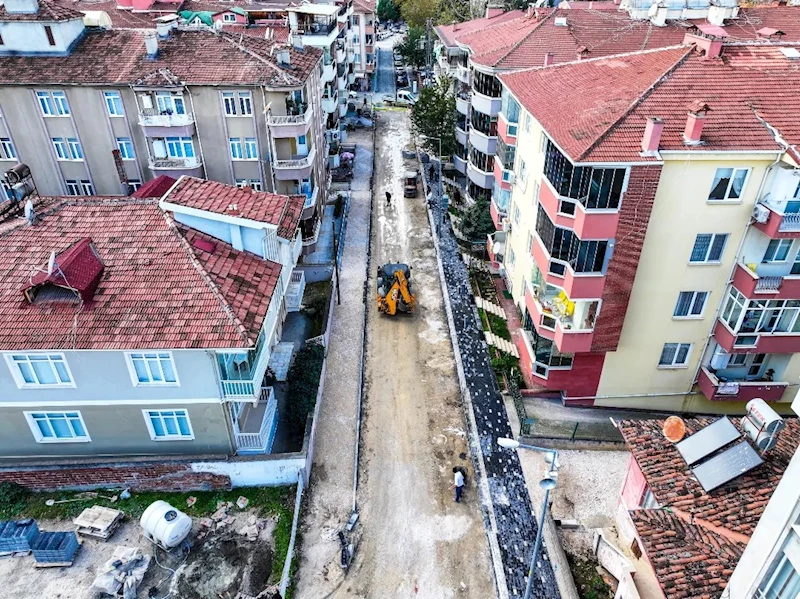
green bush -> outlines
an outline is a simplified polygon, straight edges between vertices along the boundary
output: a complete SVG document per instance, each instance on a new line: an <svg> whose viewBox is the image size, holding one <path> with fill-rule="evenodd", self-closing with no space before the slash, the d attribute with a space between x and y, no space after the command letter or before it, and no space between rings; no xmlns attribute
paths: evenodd
<svg viewBox="0 0 800 599"><path fill-rule="evenodd" d="M492 358L491 363L493 369L500 374L511 375L512 371L519 371L519 359L509 354L500 352L498 357Z"/></svg>
<svg viewBox="0 0 800 599"><path fill-rule="evenodd" d="M303 435L308 415L313 412L316 400L325 354L325 348L320 344L305 345L297 354L288 375L289 384L287 393L288 397L287 414L290 426L296 434Z"/></svg>
<svg viewBox="0 0 800 599"><path fill-rule="evenodd" d="M494 314L487 312L487 316L492 332L498 336L509 341L511 340L511 336L507 324L505 320Z"/></svg>
<svg viewBox="0 0 800 599"><path fill-rule="evenodd" d="M15 517L23 511L27 503L30 493L29 489L12 482L2 482L0 485L0 519L10 519Z"/></svg>

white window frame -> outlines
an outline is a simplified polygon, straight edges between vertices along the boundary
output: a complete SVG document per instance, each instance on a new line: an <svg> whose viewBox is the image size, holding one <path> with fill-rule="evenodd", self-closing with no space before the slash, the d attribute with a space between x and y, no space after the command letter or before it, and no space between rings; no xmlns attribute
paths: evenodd
<svg viewBox="0 0 800 599"><path fill-rule="evenodd" d="M168 137L164 139L167 152L168 158L193 158L195 155L193 144L193 139L190 137ZM191 148L191 154L187 152L187 148Z"/></svg>
<svg viewBox="0 0 800 599"><path fill-rule="evenodd" d="M224 112L226 116L237 116L237 107L236 96L235 92L222 92L223 106Z"/></svg>
<svg viewBox="0 0 800 599"><path fill-rule="evenodd" d="M704 291L680 291L673 313L673 319L680 320L693 320L702 319L706 305L707 305L710 292ZM689 294L688 311L686 315L677 314L678 308L681 304L681 299L684 294ZM697 303L702 297L702 302L698 313L693 313Z"/></svg>
<svg viewBox="0 0 800 599"><path fill-rule="evenodd" d="M249 182L249 186L255 191L263 191L263 185L261 180L259 179L250 179Z"/></svg>
<svg viewBox="0 0 800 599"><path fill-rule="evenodd" d="M741 203L749 178L751 169L747 168L719 167L715 171L714 176L707 200L710 203L720 203L724 202L729 203ZM732 170L730 177L723 199L715 199L710 197L711 193L714 189L714 185L713 181L717 178L718 173L723 170ZM745 174L740 196L735 198L731 198L730 195L736 175L744 170Z"/></svg>
<svg viewBox="0 0 800 599"><path fill-rule="evenodd" d="M13 143L10 138L0 138L0 147L2 147L3 157L6 159L12 160L17 158L16 150L15 149Z"/></svg>
<svg viewBox="0 0 800 599"><path fill-rule="evenodd" d="M156 107L159 113L166 112L175 115L181 115L186 114L186 109L185 100L183 94L178 92L156 92Z"/></svg>
<svg viewBox="0 0 800 599"><path fill-rule="evenodd" d="M239 111L241 116L252 116L253 112L252 96L251 92L238 92L238 97Z"/></svg>
<svg viewBox="0 0 800 599"><path fill-rule="evenodd" d="M125 359L132 382L135 387L180 387L180 381L172 352L160 350L125 352ZM134 356L146 356L154 353L157 357L156 360L159 364L160 374L163 381L152 381L152 373L148 359L144 357L146 367L150 376L151 380L147 382L140 381L134 365ZM164 380L164 375L163 368L160 363L163 358L159 357L159 354L166 354L170 360L175 378L175 382L169 382Z"/></svg>
<svg viewBox="0 0 800 599"><path fill-rule="evenodd" d="M70 179L66 179L65 183L67 191L67 195L72 196L78 196L82 195L81 190L80 184L78 180Z"/></svg>
<svg viewBox="0 0 800 599"><path fill-rule="evenodd" d="M182 408L176 409L166 409L160 408L158 409L143 409L142 414L152 441L187 441L195 439L190 417L187 410ZM168 412L182 412L186 419L190 433L189 435L168 435L161 436L157 435L153 427L150 414L152 412L158 413L163 422L163 418L162 414ZM166 427L163 428L166 432Z"/></svg>
<svg viewBox="0 0 800 599"><path fill-rule="evenodd" d="M730 235L726 233L700 233L695 236L695 240L691 249L688 263L691 265L716 265L721 264ZM702 235L710 235L711 238L709 242L704 260L692 261L692 255L694 252L694 248L697 243L697 238ZM725 240L722 246L719 259L715 260L709 260L712 248L713 248L716 240L719 236L724 236Z"/></svg>
<svg viewBox="0 0 800 599"><path fill-rule="evenodd" d="M82 193L82 195L87 196L91 196L95 195L95 194L92 182L89 180L80 180L80 184Z"/></svg>
<svg viewBox="0 0 800 599"><path fill-rule="evenodd" d="M60 388L76 388L75 380L65 356L63 352L21 352L19 353L11 352L5 354L5 358L10 371L19 389L37 389ZM49 384L37 383L30 383L25 380L18 364L24 360L15 360L15 357L19 358L22 357L27 358L27 363L31 365L30 356L45 356L50 364L57 379L59 378L57 369L52 364L54 361L51 356L57 356L59 361L63 364L69 378L69 382L61 382ZM35 374L35 369L30 365L31 371Z"/></svg>
<svg viewBox="0 0 800 599"><path fill-rule="evenodd" d="M123 117L125 113L120 92L116 91L104 91L104 99L107 108L107 112L110 117Z"/></svg>
<svg viewBox="0 0 800 599"><path fill-rule="evenodd" d="M118 148L120 152L120 155L123 160L135 160L135 151L131 137L118 137L116 139Z"/></svg>
<svg viewBox="0 0 800 599"><path fill-rule="evenodd" d="M223 14L222 17L223 22L228 23L236 23L236 15L228 12Z"/></svg>
<svg viewBox="0 0 800 599"><path fill-rule="evenodd" d="M69 160L69 151L67 145L66 139L62 137L50 138L56 155L57 160L62 161Z"/></svg>
<svg viewBox="0 0 800 599"><path fill-rule="evenodd" d="M138 179L128 179L128 184L130 187L134 192L139 189L142 185L142 181Z"/></svg>
<svg viewBox="0 0 800 599"><path fill-rule="evenodd" d="M244 160L244 150L241 138L238 137L234 138L229 138L229 149L231 160L237 161Z"/></svg>
<svg viewBox="0 0 800 599"><path fill-rule="evenodd" d="M69 116L70 114L69 104L64 91L55 91L51 93L53 100L54 105L58 116Z"/></svg>
<svg viewBox="0 0 800 599"><path fill-rule="evenodd" d="M792 249L793 241L792 239L771 239L768 244L768 246L762 259L762 263L780 263L787 262ZM775 258L781 254L783 253L783 258Z"/></svg>
<svg viewBox="0 0 800 599"><path fill-rule="evenodd" d="M36 95L39 105L41 114L46 117L57 116L55 107L49 92L45 91L36 91Z"/></svg>
<svg viewBox="0 0 800 599"><path fill-rule="evenodd" d="M70 161L84 161L84 155L80 141L76 138L66 138L67 144L69 148L70 156Z"/></svg>
<svg viewBox="0 0 800 599"><path fill-rule="evenodd" d="M258 160L258 149L256 139L255 137L250 138L246 137L243 141L244 151L244 160Z"/></svg>
<svg viewBox="0 0 800 599"><path fill-rule="evenodd" d="M80 411L79 410L55 411L41 410L43 411L23 411L24 415L32 433L37 443L80 443L91 442L91 438ZM37 423L40 420L34 417L40 415L58 414L63 416L68 423L75 418L67 418L67 414L73 413L77 414L77 418L85 434L82 436L75 436L67 438L50 437L44 437ZM75 434L74 428L70 426L71 431ZM50 418L44 418L48 423L50 422ZM52 424L50 427L53 430Z"/></svg>
<svg viewBox="0 0 800 599"><path fill-rule="evenodd" d="M662 347L662 351L659 356L658 367L660 369L675 369L688 368L693 344L691 343L665 343ZM664 364L661 363L661 357L668 346L675 346L674 354L670 363ZM675 362L680 352L684 346L686 349L686 354L683 362Z"/></svg>

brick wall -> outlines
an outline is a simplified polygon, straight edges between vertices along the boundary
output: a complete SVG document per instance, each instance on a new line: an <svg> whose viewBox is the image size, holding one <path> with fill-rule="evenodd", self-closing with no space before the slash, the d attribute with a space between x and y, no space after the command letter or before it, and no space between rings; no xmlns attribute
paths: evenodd
<svg viewBox="0 0 800 599"><path fill-rule="evenodd" d="M231 489L231 481L229 476L192 471L191 464L184 462L162 462L105 463L8 467L0 468L0 482L8 481L16 483L36 491L59 490L65 489L84 490L113 487L123 487L140 490L167 491L185 491L223 489Z"/></svg>
<svg viewBox="0 0 800 599"><path fill-rule="evenodd" d="M633 166L631 170L627 189L622 200L613 256L608 266L600 311L595 328L592 346L592 352L602 352L615 351L618 345L654 201L660 177L661 165L652 166Z"/></svg>

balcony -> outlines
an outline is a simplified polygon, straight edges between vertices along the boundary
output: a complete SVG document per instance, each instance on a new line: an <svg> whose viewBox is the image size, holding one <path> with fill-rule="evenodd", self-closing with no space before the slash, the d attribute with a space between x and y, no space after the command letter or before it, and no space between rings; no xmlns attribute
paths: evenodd
<svg viewBox="0 0 800 599"><path fill-rule="evenodd" d="M456 125L455 134L456 140L460 145L465 147L467 146L468 134L466 130L459 127L459 125ZM468 125L464 124L464 128Z"/></svg>
<svg viewBox="0 0 800 599"><path fill-rule="evenodd" d="M466 170L468 178L476 185L484 189L490 190L493 186L494 180L493 172L484 171L474 165L473 161L469 159Z"/></svg>
<svg viewBox="0 0 800 599"><path fill-rule="evenodd" d="M318 196L318 187L315 186L310 196L307 196L304 204L303 211L301 216L301 220L304 220L313 216L316 207Z"/></svg>
<svg viewBox="0 0 800 599"><path fill-rule="evenodd" d="M575 272L572 266L563 261L551 258L538 235L534 235L531 253L538 268L543 275L543 282L563 289L567 296L574 301L578 299L590 299L602 297L605 280L605 275L597 272L583 273Z"/></svg>
<svg viewBox="0 0 800 599"><path fill-rule="evenodd" d="M310 235L304 235L302 243L304 248L304 253L307 253L307 251L313 251L313 249L309 250L307 249L310 248L315 247L318 240L321 227L321 218L316 218L312 229Z"/></svg>
<svg viewBox="0 0 800 599"><path fill-rule="evenodd" d="M238 454L255 454L270 453L277 428L277 401L273 389L269 387L263 387L258 401L255 405L250 402L237 402L229 404L231 412L234 436Z"/></svg>
<svg viewBox="0 0 800 599"><path fill-rule="evenodd" d="M453 161L454 165L457 171L463 174L467 173L466 172L467 166L467 161L459 156L453 155Z"/></svg>
<svg viewBox="0 0 800 599"><path fill-rule="evenodd" d="M572 229L580 239L610 239L616 236L619 219L619 210L588 210L578 201L558 195L547 177L543 177L539 189L539 202L555 225Z"/></svg>
<svg viewBox="0 0 800 599"><path fill-rule="evenodd" d="M470 69L464 66L458 65L455 69L455 75L458 80L469 85L470 81Z"/></svg>
<svg viewBox="0 0 800 599"><path fill-rule="evenodd" d="M504 207L500 207L497 203L493 193L490 203L490 213L491 217L497 231L502 231L503 229L502 219L507 216L507 205Z"/></svg>
<svg viewBox="0 0 800 599"><path fill-rule="evenodd" d="M217 360L223 397L230 399L239 399L252 401L260 390L271 352L268 343L264 343L266 333L262 332L254 349L239 352L217 353ZM272 302L270 308L272 315L273 327L277 310L272 310Z"/></svg>
<svg viewBox="0 0 800 599"><path fill-rule="evenodd" d="M347 90L347 75L345 71L341 76L337 78L337 88L340 94L340 97L342 97L341 94Z"/></svg>
<svg viewBox="0 0 800 599"><path fill-rule="evenodd" d="M321 81L323 84L332 82L334 80L336 72L336 68L332 62L328 63L330 64L323 65L323 69L321 77Z"/></svg>
<svg viewBox="0 0 800 599"><path fill-rule="evenodd" d="M343 64L346 60L346 55L345 50L343 45L339 46L337 45L335 52L335 58L337 64Z"/></svg>
<svg viewBox="0 0 800 599"><path fill-rule="evenodd" d="M321 102L323 111L330 114L334 113L338 108L338 94L334 91L332 95L324 95Z"/></svg>
<svg viewBox="0 0 800 599"><path fill-rule="evenodd" d="M191 113L181 114L170 114L160 112L158 109L142 109L139 114L139 123L146 137L167 137L171 136L182 137L190 137L194 135L195 131L195 121L194 117Z"/></svg>
<svg viewBox="0 0 800 599"><path fill-rule="evenodd" d="M747 265L740 263L736 266L732 283L747 299L792 299L796 300L800 299L800 275L780 274L775 274L775 268L770 264L757 264ZM755 272L750 268L754 266Z"/></svg>
<svg viewBox="0 0 800 599"><path fill-rule="evenodd" d="M543 283L538 285L529 284L525 294L525 303L537 333L544 338L553 340L560 353L583 353L591 350L595 319L598 306L598 301L571 301L563 291Z"/></svg>
<svg viewBox="0 0 800 599"><path fill-rule="evenodd" d="M733 380L726 378L721 379L708 368L704 366L700 370L697 383L700 390L709 401L735 401L746 402L752 399L759 398L769 401L776 401L781 399L789 384L785 382L742 380Z"/></svg>
<svg viewBox="0 0 800 599"><path fill-rule="evenodd" d="M500 112L498 116L497 126L498 130L498 137L500 137L507 146L515 146L518 132L518 123L509 123L506 118L503 112Z"/></svg>
<svg viewBox="0 0 800 599"><path fill-rule="evenodd" d="M328 47L335 41L339 33L338 24L335 18L328 21L321 19L319 20L311 20L299 22L296 34L301 35L303 45L305 45L323 48Z"/></svg>
<svg viewBox="0 0 800 599"><path fill-rule="evenodd" d="M202 162L199 157L190 157L188 158L151 158L149 162L149 167L155 176L159 176L165 174L176 178L183 175L203 177L203 171Z"/></svg>
<svg viewBox="0 0 800 599"><path fill-rule="evenodd" d="M794 212L788 213L784 212L785 206L781 207L775 203L763 201L757 204L756 211L760 206L767 211L765 222L760 222L756 221L753 226L772 239L787 238L800 238L800 212Z"/></svg>
<svg viewBox="0 0 800 599"><path fill-rule="evenodd" d="M366 35L370 35L370 34L374 35L375 31L375 27L374 24L366 24L364 27L364 32Z"/></svg>
<svg viewBox="0 0 800 599"><path fill-rule="evenodd" d="M293 138L304 135L307 133L311 123L313 112L309 105L304 114L296 115L269 115L269 123L271 130L273 136L277 138Z"/></svg>
<svg viewBox="0 0 800 599"><path fill-rule="evenodd" d="M470 106L471 98L471 94L467 93L459 93L456 97L456 108L459 113L466 115L468 115Z"/></svg>
<svg viewBox="0 0 800 599"><path fill-rule="evenodd" d="M503 257L505 253L506 239L506 232L498 231L494 233L487 235L487 251L490 261L499 263L503 261Z"/></svg>
<svg viewBox="0 0 800 599"><path fill-rule="evenodd" d="M469 140L471 145L481 153L493 156L496 152L497 146L497 137L486 135L473 126L469 129Z"/></svg>
<svg viewBox="0 0 800 599"><path fill-rule="evenodd" d="M283 160L279 159L274 161L275 178L283 181L290 180L296 180L310 177L313 167L314 160L316 152L316 148L312 148L307 156L299 156Z"/></svg>
<svg viewBox="0 0 800 599"><path fill-rule="evenodd" d="M490 117L494 117L498 115L500 111L502 103L501 98L494 98L484 95L473 90L471 101L471 105L472 109Z"/></svg>

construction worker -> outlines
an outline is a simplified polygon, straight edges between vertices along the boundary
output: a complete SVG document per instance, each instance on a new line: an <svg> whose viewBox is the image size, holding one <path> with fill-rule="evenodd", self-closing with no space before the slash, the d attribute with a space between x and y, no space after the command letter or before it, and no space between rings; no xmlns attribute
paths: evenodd
<svg viewBox="0 0 800 599"><path fill-rule="evenodd" d="M455 498L455 502L460 502L465 482L463 473L461 468L457 467L453 467L454 478Z"/></svg>
<svg viewBox="0 0 800 599"><path fill-rule="evenodd" d="M391 204L391 193L388 191L386 191L385 194L386 198L386 202L387 206L390 206Z"/></svg>

